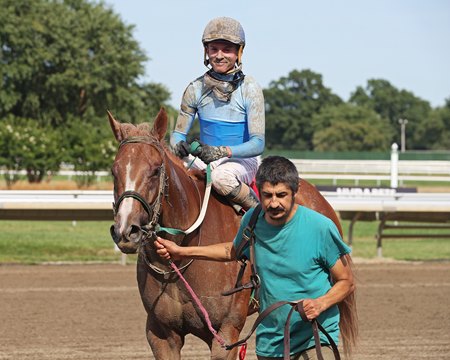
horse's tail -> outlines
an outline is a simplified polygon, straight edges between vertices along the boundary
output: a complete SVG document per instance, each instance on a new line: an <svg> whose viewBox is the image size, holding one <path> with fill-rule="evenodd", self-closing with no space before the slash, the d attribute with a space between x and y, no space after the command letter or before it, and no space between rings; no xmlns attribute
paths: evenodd
<svg viewBox="0 0 450 360"><path fill-rule="evenodd" d="M354 347L356 346L358 334L358 320L356 304L356 299L355 292L353 292L345 298L339 305L340 315L340 330L341 336L343 343L343 349L346 357L349 357ZM347 261L351 269L353 270L353 263L350 255L345 255Z"/></svg>

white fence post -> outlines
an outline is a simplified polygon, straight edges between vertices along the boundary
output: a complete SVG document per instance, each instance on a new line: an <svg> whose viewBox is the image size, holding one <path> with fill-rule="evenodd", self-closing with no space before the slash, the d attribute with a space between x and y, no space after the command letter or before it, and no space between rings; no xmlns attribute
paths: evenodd
<svg viewBox="0 0 450 360"><path fill-rule="evenodd" d="M398 186L398 157L399 159L398 150L398 145L394 142L391 147L391 165L390 184L391 188L397 188Z"/></svg>

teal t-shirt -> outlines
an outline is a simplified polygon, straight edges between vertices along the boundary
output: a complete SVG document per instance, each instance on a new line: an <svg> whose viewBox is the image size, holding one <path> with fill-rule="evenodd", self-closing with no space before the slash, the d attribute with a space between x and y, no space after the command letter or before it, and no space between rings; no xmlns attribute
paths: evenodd
<svg viewBox="0 0 450 360"><path fill-rule="evenodd" d="M275 226L268 224L264 218L264 211L260 213L254 230L256 239L255 252L257 271L261 279L260 298L260 313L277 301L292 301L307 298L316 298L325 294L332 286L329 270L342 255L349 253L351 249L343 242L339 232L335 225L331 220L317 212L299 205L293 218L287 223L281 226ZM284 328L290 307L286 305L279 308L266 317L258 327L256 333L256 353L261 356L272 357L283 357ZM290 328L291 334L291 346L290 353L294 354L314 346L314 342L311 324L303 322L298 313L294 312L291 318ZM333 306L319 316L318 320L337 344L339 333L339 311L337 306ZM237 248L242 240L242 232L249 222L253 210L249 210L243 217L239 231L234 241L234 247ZM322 343L329 343L324 335L320 334ZM249 259L249 248L243 252Z"/></svg>

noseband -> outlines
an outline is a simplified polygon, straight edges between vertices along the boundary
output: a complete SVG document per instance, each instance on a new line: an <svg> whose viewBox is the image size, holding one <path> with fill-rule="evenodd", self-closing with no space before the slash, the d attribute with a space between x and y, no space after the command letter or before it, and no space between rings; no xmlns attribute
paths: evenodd
<svg viewBox="0 0 450 360"><path fill-rule="evenodd" d="M140 202L146 212L151 220L148 224L141 228L145 233L152 232L157 224L161 210L163 197L166 193L167 185L167 180L164 162L163 162L159 169L159 189L158 194L154 202L150 205L142 195L135 191L129 190L122 193L119 197L116 203L113 203L113 208L114 216L118 213L119 207L123 200L127 198L132 198ZM164 153L159 143L151 137L138 136L136 137L131 137L123 140L119 145L119 149L126 144L135 143L142 143L147 144L155 148L160 154L162 159L164 159Z"/></svg>

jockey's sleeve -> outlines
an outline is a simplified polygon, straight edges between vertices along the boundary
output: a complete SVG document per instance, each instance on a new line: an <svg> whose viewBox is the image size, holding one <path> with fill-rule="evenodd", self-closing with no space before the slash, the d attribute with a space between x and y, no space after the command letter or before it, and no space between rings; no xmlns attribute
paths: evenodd
<svg viewBox="0 0 450 360"><path fill-rule="evenodd" d="M176 144L181 141L186 141L187 135L191 127L198 109L193 105L195 102L195 91L192 82L186 89L183 95L179 114L178 115L174 131L171 133L170 143L173 148Z"/></svg>
<svg viewBox="0 0 450 360"><path fill-rule="evenodd" d="M240 158L244 158L257 156L263 153L265 145L265 109L263 92L260 86L252 79L252 81L245 81L245 85L243 88L243 95L249 135L249 140L241 144L230 146L232 157Z"/></svg>
<svg viewBox="0 0 450 360"><path fill-rule="evenodd" d="M230 146L232 157L239 158L243 158L254 157L260 155L264 150L265 143L264 136L256 134L250 137L249 141L238 145Z"/></svg>

